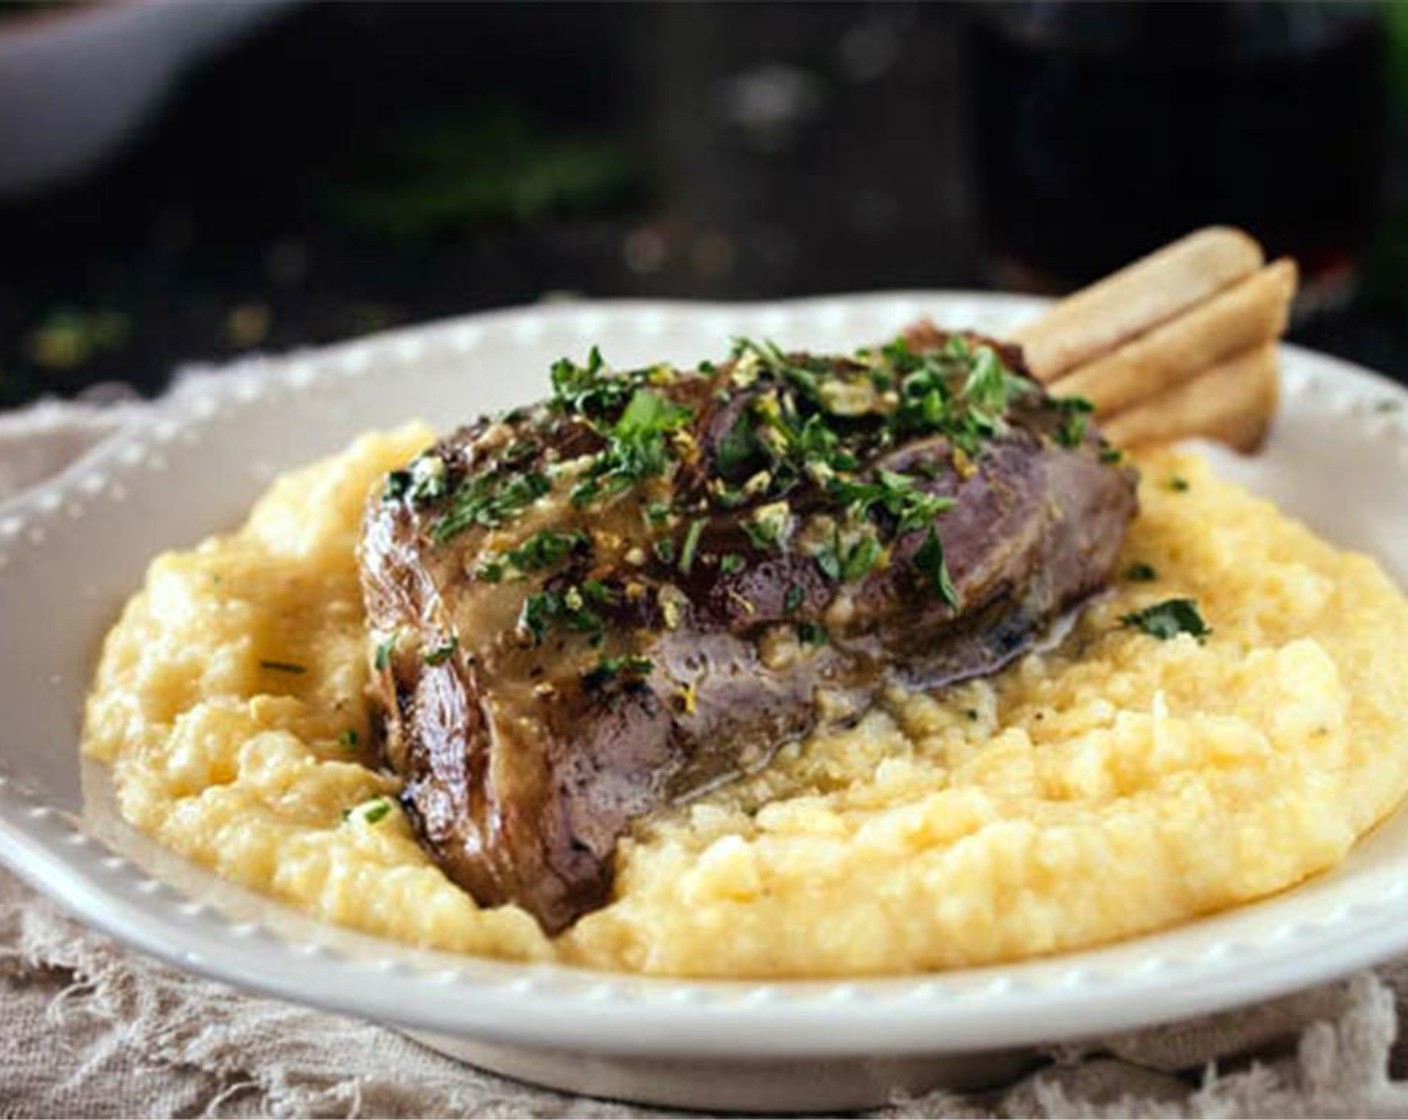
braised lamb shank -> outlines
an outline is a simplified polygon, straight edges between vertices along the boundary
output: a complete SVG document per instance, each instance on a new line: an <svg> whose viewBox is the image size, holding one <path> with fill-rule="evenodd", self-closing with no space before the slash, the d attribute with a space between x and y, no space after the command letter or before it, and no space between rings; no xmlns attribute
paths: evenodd
<svg viewBox="0 0 1408 1120"><path fill-rule="evenodd" d="M890 681L930 689L997 670L1023 651L1059 614L1106 583L1135 504L1134 477L1088 422L1086 404L1049 398L1028 375L1016 347L921 326L892 344L846 357L816 357L740 340L730 361L685 372L664 366L614 373L594 351L587 364L556 363L550 401L466 426L391 476L368 504L361 555L376 691L386 711L385 759L405 780L403 802L428 852L482 904L520 904L553 934L610 900L614 848L634 818L766 765L778 747L829 721L854 716Z"/></svg>

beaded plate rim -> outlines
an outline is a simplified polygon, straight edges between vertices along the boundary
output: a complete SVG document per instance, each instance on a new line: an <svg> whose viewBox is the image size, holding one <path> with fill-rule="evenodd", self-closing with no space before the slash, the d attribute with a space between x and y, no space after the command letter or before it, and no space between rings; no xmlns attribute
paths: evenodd
<svg viewBox="0 0 1408 1120"><path fill-rule="evenodd" d="M7 759L0 759L0 860L87 923L182 968L281 997L423 1030L586 1051L764 1058L831 1054L956 1052L1088 1036L1230 1007L1332 978L1408 949L1408 844L1404 848L1401 879L1358 894L1314 917L1273 922L1253 939L1209 935L1188 952L1160 952L1158 934L1122 944L1150 947L1136 962L1109 963L1109 950L1087 950L1015 965L907 977L826 981L702 981L623 975L432 953L358 935L319 936L312 919L300 919L311 935L291 938L262 921L233 921L220 906L193 898L89 834L76 816L46 801ZM490 345L528 344L551 332L582 344L615 330L648 339L667 336L687 320L693 334L785 331L907 321L922 314L997 330L1042 306L1039 300L981 293L907 292L824 297L762 304L698 304L652 301L589 301L488 312L284 356L250 358L175 391L165 405L87 453L56 478L0 506L0 582L20 551L44 549L58 524L80 522L92 503L122 500L136 488L160 486L166 449L178 444L223 439L291 395L317 390L356 393L358 384L390 367L411 368L431 355L469 357ZM1398 483L1408 495L1408 390L1346 362L1287 345L1283 397L1353 419L1366 438L1393 445ZM60 744L79 764L70 729L55 729ZM1273 910L1296 892L1251 905Z"/></svg>

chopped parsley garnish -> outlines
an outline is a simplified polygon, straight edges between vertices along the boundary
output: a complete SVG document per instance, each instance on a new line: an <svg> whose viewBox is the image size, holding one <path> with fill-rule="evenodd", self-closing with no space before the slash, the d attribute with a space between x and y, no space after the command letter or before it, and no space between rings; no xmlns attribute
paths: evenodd
<svg viewBox="0 0 1408 1120"><path fill-rule="evenodd" d="M707 523L705 519L696 519L689 524L679 556L678 569L687 576L692 569L695 560L700 539Z"/></svg>
<svg viewBox="0 0 1408 1120"><path fill-rule="evenodd" d="M1084 439L1089 417L1094 411L1094 404L1083 397L1072 396L1061 398L1050 398L1050 405L1061 414L1061 419L1054 433L1055 440L1062 447L1072 449L1079 447Z"/></svg>
<svg viewBox="0 0 1408 1120"><path fill-rule="evenodd" d="M814 647L821 646L827 642L827 633L825 629L820 623L813 621L806 621L798 625L798 637L804 644Z"/></svg>
<svg viewBox="0 0 1408 1120"><path fill-rule="evenodd" d="M590 543L590 537L583 531L560 532L544 528L534 533L516 548L503 551L479 567L478 575L492 582L502 578L506 568L521 573L534 573L555 568L571 553L586 549Z"/></svg>
<svg viewBox="0 0 1408 1120"><path fill-rule="evenodd" d="M920 488L918 483L913 477L881 469L873 482L833 481L830 489L833 496L848 507L853 516L863 519L876 509L883 509L896 519L898 535L930 526L938 515L954 507L955 501L952 497L932 494Z"/></svg>
<svg viewBox="0 0 1408 1120"><path fill-rule="evenodd" d="M538 450L538 446L532 439L516 439L501 452L499 459L501 463L511 466L521 466L533 457Z"/></svg>
<svg viewBox="0 0 1408 1120"><path fill-rule="evenodd" d="M1201 641L1212 632L1201 616L1194 600L1186 598L1174 598L1122 616L1120 621L1124 626L1137 629L1160 640L1169 640L1185 632Z"/></svg>
<svg viewBox="0 0 1408 1120"><path fill-rule="evenodd" d="M634 489L647 534L624 551L625 562L639 569L649 556L687 576L702 563L723 578L746 570L749 551L701 552L709 511L732 510L751 547L761 553L801 546L832 585L859 581L890 564L894 555L908 555L915 576L952 607L959 603L937 526L956 499L941 491L983 469L978 460L986 441L1005 434L1014 402L1032 394L1060 413L1052 439L1071 448L1086 440L1090 403L1079 399L1045 402L1038 384L1008 368L999 346L953 334L936 350L915 351L902 337L885 347L840 359L785 352L772 341L735 340L732 368L699 367L699 375L678 373L667 365L614 373L594 347L583 365L563 358L552 367L553 399L534 420L585 426L602 442L570 487L571 504L582 508ZM588 634L594 646L605 638L605 609L640 591L628 581L618 589L580 577L592 547L589 533L541 529L510 549L484 554L476 574L489 581L517 579L584 561L524 598L517 625L520 637L539 645L554 628ZM493 468L454 487L430 533L437 544L470 526L501 527L550 490L548 474L528 469L542 452L539 444L519 438L524 454L502 453ZM697 416L663 387L693 375L715 379L702 385L724 406L706 432L691 429ZM927 437L947 440L944 454L899 471L861 469L907 441ZM783 604L792 613L807 601L802 586L787 588ZM393 480L404 496L418 483L414 463L406 478ZM896 542L910 533L917 543L899 552ZM1114 462L1120 453L1102 444L1101 458ZM621 667L605 657L598 666L620 675ZM749 613L756 609L733 588L728 590ZM427 478L439 473L433 464L419 469Z"/></svg>
<svg viewBox="0 0 1408 1120"><path fill-rule="evenodd" d="M734 383L750 384L766 375L766 383L721 440L714 457L718 478L731 482L761 480L761 490L744 493L722 486L714 494L719 503L732 508L754 492L776 497L788 492L807 473L817 470L850 470L859 465L854 453L843 447L841 435L831 427L819 387L841 381L828 360L806 357L788 358L774 344L737 340L734 351L737 364L733 374Z"/></svg>
<svg viewBox="0 0 1408 1120"><path fill-rule="evenodd" d="M586 365L580 366L565 357L554 363L551 370L551 378L554 394L552 406L558 410L574 413L590 420L597 420L613 414L622 407L631 394L633 387L630 378L614 376L607 369L598 348L594 346L591 350Z"/></svg>
<svg viewBox="0 0 1408 1120"><path fill-rule="evenodd" d="M400 632L395 632L378 644L375 652L374 665L377 671L384 671L388 666L391 654L397 641Z"/></svg>
<svg viewBox="0 0 1408 1120"><path fill-rule="evenodd" d="M1040 392L1034 383L1009 371L996 348L952 335L940 350L916 352L901 338L877 352L863 352L851 363L785 353L772 342L735 341L732 380L740 388L756 387L757 395L721 439L716 454L718 476L731 484L710 486L712 500L725 508L736 508L752 497L751 482L761 480L761 496L777 500L808 480L846 508L846 520L852 523L878 517L880 532L857 538L850 532L814 556L821 572L834 583L863 577L881 561L890 537L931 529L938 516L955 504L953 498L929 493L915 477L885 470L866 480L851 477L865 453L890 447L914 435L946 435L958 452L971 459L978 454L982 440L1005 431L1007 411L1017 397ZM771 513L786 506L773 500L742 523L755 549L773 549L791 519ZM922 552L928 574L942 595L949 584L944 570L935 562L942 551L936 541Z"/></svg>
<svg viewBox="0 0 1408 1120"><path fill-rule="evenodd" d="M949 339L948 350L971 362L971 371L959 394L982 424L996 428L1014 397L1030 393L1034 387L1027 381L1014 376L1001 362L995 350L985 345L972 346L957 335Z"/></svg>
<svg viewBox="0 0 1408 1120"><path fill-rule="evenodd" d="M583 505L617 493L644 479L664 473L669 463L666 436L684 427L694 417L691 410L673 403L648 389L640 388L634 390L621 416L607 433L607 447L595 457L582 480L572 490L571 499L574 505Z"/></svg>
<svg viewBox="0 0 1408 1120"><path fill-rule="evenodd" d="M879 541L874 535L866 534L861 536L847 554L841 565L841 579L848 582L861 579L872 571L876 564L882 551L882 547Z"/></svg>
<svg viewBox="0 0 1408 1120"><path fill-rule="evenodd" d="M1101 448L1099 455L1099 462L1107 464L1117 464L1123 462L1125 458L1125 453L1117 447L1106 445Z"/></svg>
<svg viewBox="0 0 1408 1120"><path fill-rule="evenodd" d="M860 463L853 453L843 447L840 435L818 414L813 414L801 422L800 426L790 428L785 432L793 458L803 465L823 465L834 470L854 470Z"/></svg>
<svg viewBox="0 0 1408 1120"><path fill-rule="evenodd" d="M946 560L942 543L936 530L931 528L923 543L914 556L914 563L919 572L927 578L933 591L950 606L954 607L958 606L958 596L946 564Z"/></svg>
<svg viewBox="0 0 1408 1120"><path fill-rule="evenodd" d="M623 655L612 657L601 657L595 666L581 674L584 687L589 691L601 691L616 682L628 688L640 687L653 669L653 662L645 657L634 655Z"/></svg>
<svg viewBox="0 0 1408 1120"><path fill-rule="evenodd" d="M390 501L399 500L407 494L412 484L412 477L409 470L399 469L390 472L387 477L386 485L383 491L382 501Z"/></svg>
<svg viewBox="0 0 1408 1120"><path fill-rule="evenodd" d="M1151 565L1145 562L1134 562L1124 569L1123 578L1133 582L1151 582L1157 579L1157 572Z"/></svg>
<svg viewBox="0 0 1408 1120"><path fill-rule="evenodd" d="M613 435L619 439L638 438L663 434L680 428L692 418L692 410L676 404L647 389L636 389L613 429Z"/></svg>
<svg viewBox="0 0 1408 1120"><path fill-rule="evenodd" d="M445 496L447 468L443 459L433 453L427 452L416 457L408 468L390 472L382 497L383 501L407 499L414 505L423 505L437 500Z"/></svg>
<svg viewBox="0 0 1408 1120"><path fill-rule="evenodd" d="M517 623L518 630L529 637L535 645L540 644L546 635L553 621L562 611L561 597L554 592L543 591L528 595L525 599Z"/></svg>
<svg viewBox="0 0 1408 1120"><path fill-rule="evenodd" d="M262 669L289 674L303 674L307 672L306 666L295 663L272 660L260 660L259 665Z"/></svg>
<svg viewBox="0 0 1408 1120"><path fill-rule="evenodd" d="M538 646L554 626L561 626L569 631L588 634L594 642L599 642L604 632L604 620L594 607L616 605L620 599L619 592L598 580L585 580L579 585L572 585L561 591L546 589L526 596L517 623L518 631Z"/></svg>
<svg viewBox="0 0 1408 1120"><path fill-rule="evenodd" d="M887 514L895 536L927 530L925 542L914 556L914 565L929 578L936 592L947 598L951 589L935 524L936 519L956 504L954 498L927 492L914 477L881 469L872 481L834 479L828 487L832 497L842 504L850 520L862 522L876 512ZM884 554L884 545L873 529L867 528L860 536L845 540L838 529L831 546L821 549L815 557L819 570L832 582L848 582L862 578L874 569Z"/></svg>
<svg viewBox="0 0 1408 1120"><path fill-rule="evenodd" d="M1189 482L1180 476L1170 476L1167 483L1168 489L1174 492L1185 492L1190 490L1191 486Z"/></svg>
<svg viewBox="0 0 1408 1120"><path fill-rule="evenodd" d="M792 518L790 507L786 501L779 501L756 507L742 523L742 528L753 546L762 551L773 550L781 545L791 528Z"/></svg>
<svg viewBox="0 0 1408 1120"><path fill-rule="evenodd" d="M449 660L458 647L458 638L453 634L440 641L437 645L426 650L423 654L424 663L431 666L437 666Z"/></svg>
<svg viewBox="0 0 1408 1120"><path fill-rule="evenodd" d="M525 508L549 492L551 485L546 475L537 471L526 471L503 476L496 473L472 476L463 481L450 498L450 508L434 524L431 530L432 541L441 544L474 525L490 528L496 528L521 514Z"/></svg>
<svg viewBox="0 0 1408 1120"><path fill-rule="evenodd" d="M876 371L898 381L899 403L888 419L888 433L892 442L911 434L935 433L948 436L955 446L972 456L978 452L982 440L1000 433L1005 427L1005 414L1015 399L1038 391L1033 383L1007 370L994 348L953 335L939 351L914 352L902 338L868 355Z"/></svg>
<svg viewBox="0 0 1408 1120"><path fill-rule="evenodd" d="M830 365L827 361L806 355L790 356L774 343L768 340L757 341L745 338L735 338L732 349L732 357L738 364L735 374L754 367L764 370L773 378L788 384L799 390L810 402L821 404L818 375L830 373Z"/></svg>
<svg viewBox="0 0 1408 1120"><path fill-rule="evenodd" d="M748 497L741 488L731 487L715 479L709 486L709 493L716 504L730 510L739 508L746 504Z"/></svg>
<svg viewBox="0 0 1408 1120"><path fill-rule="evenodd" d="M584 548L591 542L586 533L581 531L558 532L545 529L535 533L520 546L505 553L505 559L518 569L529 572L545 570L556 566L571 552Z"/></svg>
<svg viewBox="0 0 1408 1120"><path fill-rule="evenodd" d="M815 553L814 560L819 571L831 582L849 582L861 579L874 568L884 550L873 530L867 529L857 534L843 536L839 529L834 532L831 543Z"/></svg>
<svg viewBox="0 0 1408 1120"><path fill-rule="evenodd" d="M392 800L385 796L379 796L365 801L343 813L343 820L348 821L356 819L368 825L375 825L391 813L393 806Z"/></svg>
<svg viewBox="0 0 1408 1120"><path fill-rule="evenodd" d="M337 743L338 747L343 750L348 752L352 752L357 750L359 746L359 733L354 729L347 729L338 736Z"/></svg>
<svg viewBox="0 0 1408 1120"><path fill-rule="evenodd" d="M590 602L597 605L613 605L619 601L619 596L617 592L601 581L593 579L585 579L580 585L580 593L584 601ZM566 594L567 601L575 607L572 598L573 589L569 588Z"/></svg>
<svg viewBox="0 0 1408 1120"><path fill-rule="evenodd" d="M388 798L381 798L376 803L369 806L362 814L362 819L368 824L375 824L386 817L391 812L392 804Z"/></svg>

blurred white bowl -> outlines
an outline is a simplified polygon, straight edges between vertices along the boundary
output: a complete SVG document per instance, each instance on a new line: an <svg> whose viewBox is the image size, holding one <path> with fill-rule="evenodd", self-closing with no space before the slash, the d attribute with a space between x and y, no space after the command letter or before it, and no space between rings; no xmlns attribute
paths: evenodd
<svg viewBox="0 0 1408 1120"><path fill-rule="evenodd" d="M47 6L0 19L0 197L15 195L84 173L112 153L144 122L180 74L206 54L241 37L295 0L99 0L93 3Z"/></svg>

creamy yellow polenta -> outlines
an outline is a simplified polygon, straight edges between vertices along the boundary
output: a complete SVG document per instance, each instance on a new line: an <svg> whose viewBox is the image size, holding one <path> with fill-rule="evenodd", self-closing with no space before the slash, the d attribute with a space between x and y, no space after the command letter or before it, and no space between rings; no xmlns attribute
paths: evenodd
<svg viewBox="0 0 1408 1120"><path fill-rule="evenodd" d="M375 769L365 691L367 672L354 544L367 490L431 440L419 427L361 439L345 453L279 479L240 531L158 559L106 642L87 712L84 750L111 764L123 815L167 845L235 881L358 929L446 949L660 973L757 976L877 973L970 965L1084 946L1150 930L1276 891L1331 866L1404 795L1408 770L1408 604L1371 559L1335 550L1266 503L1214 478L1198 458L1164 455L1142 459L1141 511L1120 564L1148 563L1158 575L1151 583L1120 579L1112 594L1090 607L1058 651L1031 655L998 676L935 696L896 693L854 729L787 748L768 772L640 825L618 851L617 900L553 941L517 909L482 910L427 859L392 801L397 782ZM1193 596L1214 633L1204 644L1184 635L1163 642L1119 624L1122 614L1174 596Z"/></svg>

